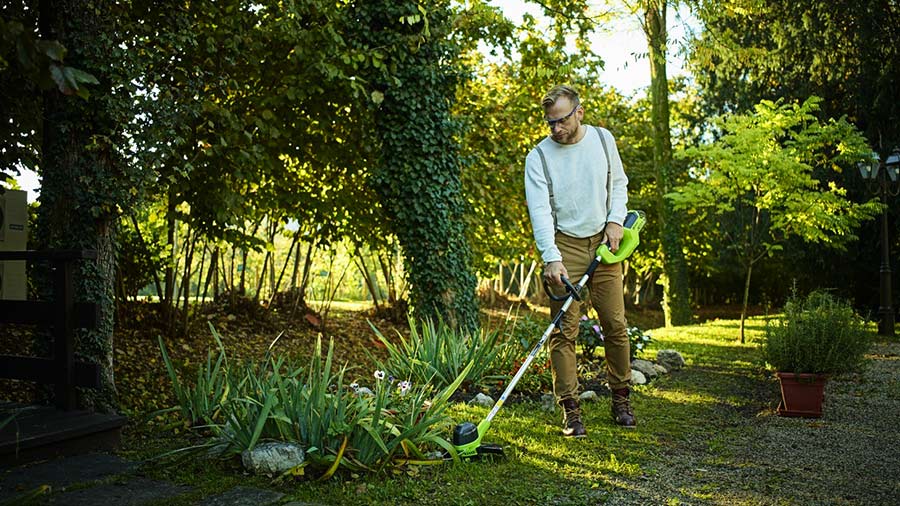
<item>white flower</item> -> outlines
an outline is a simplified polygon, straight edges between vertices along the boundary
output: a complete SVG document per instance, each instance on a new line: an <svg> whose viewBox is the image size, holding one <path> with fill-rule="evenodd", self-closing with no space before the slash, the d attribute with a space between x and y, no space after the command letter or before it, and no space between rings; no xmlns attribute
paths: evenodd
<svg viewBox="0 0 900 506"><path fill-rule="evenodd" d="M360 391L359 390L359 384L355 382L354 382L350 384L349 387L356 392Z"/></svg>
<svg viewBox="0 0 900 506"><path fill-rule="evenodd" d="M408 381L403 381L398 384L398 385L401 395L405 395L411 386L411 383Z"/></svg>
<svg viewBox="0 0 900 506"><path fill-rule="evenodd" d="M374 372L374 376L376 380L383 380L385 377L385 372L381 370L377 370Z"/></svg>

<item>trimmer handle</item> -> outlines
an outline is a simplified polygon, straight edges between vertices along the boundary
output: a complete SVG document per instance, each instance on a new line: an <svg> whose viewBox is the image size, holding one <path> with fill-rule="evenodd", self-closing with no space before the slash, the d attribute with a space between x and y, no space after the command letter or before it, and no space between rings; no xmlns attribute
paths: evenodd
<svg viewBox="0 0 900 506"><path fill-rule="evenodd" d="M565 286L567 294L562 296L558 296L553 293L547 280L543 278L543 285L546 292L550 299L558 302L565 301L571 294L577 301L581 300L577 289L571 283L567 277L561 275L561 280Z"/></svg>

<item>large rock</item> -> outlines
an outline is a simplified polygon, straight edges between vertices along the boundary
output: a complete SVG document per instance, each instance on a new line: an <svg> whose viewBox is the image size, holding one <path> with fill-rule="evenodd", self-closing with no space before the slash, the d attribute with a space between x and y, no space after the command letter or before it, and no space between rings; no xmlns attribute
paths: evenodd
<svg viewBox="0 0 900 506"><path fill-rule="evenodd" d="M581 393L579 397L580 402L595 402L599 401L599 397L596 391L592 390L588 390Z"/></svg>
<svg viewBox="0 0 900 506"><path fill-rule="evenodd" d="M640 359L635 359L631 365L632 369L639 371L644 374L644 376L650 380L652 380L656 378L658 374L654 368L654 364L648 361Z"/></svg>
<svg viewBox="0 0 900 506"><path fill-rule="evenodd" d="M663 366L658 364L653 364L653 367L655 371L656 371L658 375L663 375L668 374L668 370Z"/></svg>
<svg viewBox="0 0 900 506"><path fill-rule="evenodd" d="M242 454L242 462L245 468L257 474L280 474L303 463L305 459L305 453L302 447L292 443L276 442L258 444L251 450L245 450Z"/></svg>
<svg viewBox="0 0 900 506"><path fill-rule="evenodd" d="M633 369L631 371L632 380L631 378L631 383L635 385L642 385L647 383L647 378L639 370Z"/></svg>
<svg viewBox="0 0 900 506"><path fill-rule="evenodd" d="M472 399L467 404L485 407L492 407L494 404L494 400L489 396L482 393L479 393Z"/></svg>
<svg viewBox="0 0 900 506"><path fill-rule="evenodd" d="M657 354L657 362L669 371L672 371L680 369L685 365L685 361L682 355L675 350L668 349L666 350L659 350Z"/></svg>

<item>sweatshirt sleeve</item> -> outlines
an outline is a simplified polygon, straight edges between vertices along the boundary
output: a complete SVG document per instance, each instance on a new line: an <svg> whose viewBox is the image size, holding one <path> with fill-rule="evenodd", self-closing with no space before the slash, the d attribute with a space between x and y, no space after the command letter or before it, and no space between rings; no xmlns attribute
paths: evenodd
<svg viewBox="0 0 900 506"><path fill-rule="evenodd" d="M555 228L551 211L548 186L541 163L539 154L533 149L526 158L525 167L525 185L526 200L536 245L541 254L544 263L563 260L561 254L555 243Z"/></svg>
<svg viewBox="0 0 900 506"><path fill-rule="evenodd" d="M627 213L627 204L628 200L627 191L628 179L625 173L622 161L616 145L615 139L609 131L604 129L603 132L607 139L610 153L611 173L612 181L610 186L611 190L610 207L607 211L607 221L619 224L623 224Z"/></svg>

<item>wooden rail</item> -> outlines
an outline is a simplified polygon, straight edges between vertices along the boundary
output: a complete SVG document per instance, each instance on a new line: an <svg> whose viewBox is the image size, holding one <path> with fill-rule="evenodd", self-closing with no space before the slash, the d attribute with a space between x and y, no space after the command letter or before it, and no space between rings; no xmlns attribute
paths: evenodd
<svg viewBox="0 0 900 506"><path fill-rule="evenodd" d="M35 324L50 328L53 339L52 357L28 357L8 355L0 355L0 377L32 381L54 385L55 392L54 402L59 409L69 411L77 408L76 387L96 388L100 386L100 365L74 361L74 333L77 328L91 329L96 327L98 320L98 305L91 303L75 303L74 298L73 274L77 261L97 260L96 250L56 250L52 251L0 251L0 261L23 260L33 262L46 262L50 265L53 287L53 298L49 301L34 301L0 300L0 323Z"/></svg>

